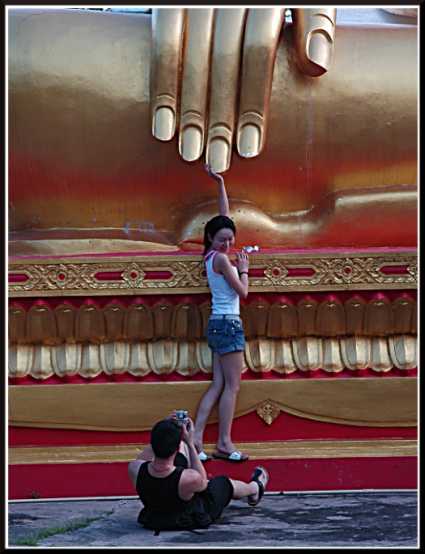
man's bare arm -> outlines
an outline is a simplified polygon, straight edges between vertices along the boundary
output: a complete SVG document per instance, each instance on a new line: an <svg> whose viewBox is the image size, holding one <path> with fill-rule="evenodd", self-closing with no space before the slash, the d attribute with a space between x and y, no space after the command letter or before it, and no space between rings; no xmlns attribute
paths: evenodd
<svg viewBox="0 0 425 554"><path fill-rule="evenodd" d="M205 469L199 458L194 442L193 434L194 430L194 425L192 420L189 417L184 425L182 432L182 439L186 444L188 448L189 460L189 465L190 469L185 469L179 482L179 496L185 500L189 500L195 492L199 492L205 490L208 484L208 477Z"/></svg>

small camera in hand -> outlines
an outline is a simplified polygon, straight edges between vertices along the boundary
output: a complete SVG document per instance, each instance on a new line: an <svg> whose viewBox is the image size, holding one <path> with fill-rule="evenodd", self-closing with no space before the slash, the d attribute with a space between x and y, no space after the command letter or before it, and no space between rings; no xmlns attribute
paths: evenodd
<svg viewBox="0 0 425 554"><path fill-rule="evenodd" d="M188 411L186 410L176 410L175 412L177 420L183 423L188 417Z"/></svg>
<svg viewBox="0 0 425 554"><path fill-rule="evenodd" d="M188 418L188 411L186 410L175 410L175 412L176 418L178 423L183 426L184 425L189 432L190 426L190 422Z"/></svg>
<svg viewBox="0 0 425 554"><path fill-rule="evenodd" d="M252 253L253 252L258 252L260 250L258 245L253 245L255 246L245 246L241 248L248 254Z"/></svg>

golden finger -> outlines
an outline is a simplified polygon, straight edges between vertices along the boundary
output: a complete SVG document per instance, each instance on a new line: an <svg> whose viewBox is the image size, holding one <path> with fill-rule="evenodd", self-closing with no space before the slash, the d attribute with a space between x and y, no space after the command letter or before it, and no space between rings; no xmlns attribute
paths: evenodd
<svg viewBox="0 0 425 554"><path fill-rule="evenodd" d="M230 166L235 120L236 103L238 90L242 43L247 10L243 8L219 8L216 12L214 36L211 69L211 78L208 133L206 156L207 163L211 166L213 170L220 173L226 171Z"/></svg>
<svg viewBox="0 0 425 554"><path fill-rule="evenodd" d="M332 60L334 45L336 18L336 8L322 8L299 9L292 9L292 15L294 20L295 46L297 57L297 61L302 72L310 76L319 76L325 73L330 67Z"/></svg>
<svg viewBox="0 0 425 554"><path fill-rule="evenodd" d="M164 141L171 140L175 134L178 94L179 72L183 38L185 9L160 8L152 11L152 56L151 60L152 74L151 99L152 121L152 133L155 138Z"/></svg>
<svg viewBox="0 0 425 554"><path fill-rule="evenodd" d="M249 9L244 40L241 91L237 136L237 146L239 154L244 157L250 157L257 156L261 151L264 144L274 65L280 33L284 19L284 9L278 8Z"/></svg>
<svg viewBox="0 0 425 554"><path fill-rule="evenodd" d="M212 42L214 8L194 8L188 10L185 33L186 37L185 50L183 56L183 70L180 114L179 151L184 160L189 161L197 160L201 156L203 149L206 118L210 53Z"/></svg>

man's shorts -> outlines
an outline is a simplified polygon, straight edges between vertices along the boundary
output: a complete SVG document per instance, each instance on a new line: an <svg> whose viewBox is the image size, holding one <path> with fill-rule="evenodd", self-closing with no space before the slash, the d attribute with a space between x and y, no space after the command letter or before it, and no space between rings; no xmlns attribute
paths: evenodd
<svg viewBox="0 0 425 554"><path fill-rule="evenodd" d="M212 351L217 353L220 355L233 352L244 351L245 347L245 339L241 317L237 316L213 316L209 318L207 330L207 334L208 344Z"/></svg>
<svg viewBox="0 0 425 554"><path fill-rule="evenodd" d="M233 496L233 486L231 480L226 476L217 476L209 480L208 485L206 490L196 494L202 498L204 503L205 509L211 516L213 520L219 518L223 510L230 502ZM180 452L178 452L175 457L174 462L176 466L180 466L186 469L188 468L188 462L186 456Z"/></svg>
<svg viewBox="0 0 425 554"><path fill-rule="evenodd" d="M233 496L233 486L230 479L226 476L222 475L223 476L216 476L209 480L207 488L202 494L206 496L206 504L208 511L213 519L214 520L220 517L223 510L230 502Z"/></svg>

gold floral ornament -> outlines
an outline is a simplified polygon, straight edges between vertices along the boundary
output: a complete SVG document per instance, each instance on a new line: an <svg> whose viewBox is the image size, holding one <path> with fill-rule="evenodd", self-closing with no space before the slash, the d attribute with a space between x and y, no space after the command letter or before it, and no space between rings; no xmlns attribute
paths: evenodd
<svg viewBox="0 0 425 554"><path fill-rule="evenodd" d="M280 413L280 409L274 402L269 399L267 399L258 406L256 411L260 418L264 421L270 426L277 417Z"/></svg>
<svg viewBox="0 0 425 554"><path fill-rule="evenodd" d="M331 280L338 283L354 283L362 281L364 268L361 260L354 258L352 259L347 258L339 260L333 260L332 267L323 268L324 270L324 279L329 278L327 275L327 268L329 268Z"/></svg>
<svg viewBox="0 0 425 554"><path fill-rule="evenodd" d="M192 288L191 287L199 288L199 286L205 283L206 285L206 279L204 274L204 267L202 261L188 262L181 261L179 262L170 263L170 269L173 275L169 282L165 285L168 287Z"/></svg>
<svg viewBox="0 0 425 554"><path fill-rule="evenodd" d="M122 274L123 281L130 287L140 288L143 283L145 277L145 273L141 268L140 264L132 263L126 266Z"/></svg>
<svg viewBox="0 0 425 554"><path fill-rule="evenodd" d="M286 278L289 272L286 266L282 263L272 263L268 264L263 274L268 278L271 283L276 285L280 284L282 280Z"/></svg>

